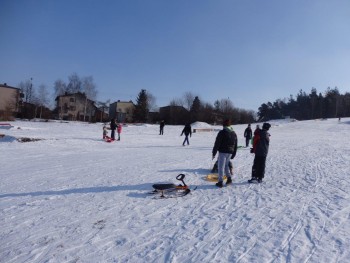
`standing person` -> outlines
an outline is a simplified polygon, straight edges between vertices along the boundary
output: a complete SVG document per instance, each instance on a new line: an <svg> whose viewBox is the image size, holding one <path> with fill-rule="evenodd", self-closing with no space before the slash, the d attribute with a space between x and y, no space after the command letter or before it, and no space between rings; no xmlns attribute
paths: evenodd
<svg viewBox="0 0 350 263"><path fill-rule="evenodd" d="M252 178L248 181L249 183L256 182L261 183L264 176L265 171L266 159L268 152L269 149L270 135L268 132L271 126L269 123L264 123L261 130L259 129L254 136L254 140L253 147L251 151L251 152L255 154L254 163L253 162L252 173Z"/></svg>
<svg viewBox="0 0 350 263"><path fill-rule="evenodd" d="M115 138L115 132L117 125L115 119L116 118L113 118L110 123L111 134L111 138L114 142Z"/></svg>
<svg viewBox="0 0 350 263"><path fill-rule="evenodd" d="M246 147L250 146L249 145L249 141L250 141L252 137L252 133L251 124L248 124L248 126L245 130L244 132L244 136L246 139Z"/></svg>
<svg viewBox="0 0 350 263"><path fill-rule="evenodd" d="M160 123L160 131L159 135L163 135L164 131L165 122L163 119Z"/></svg>
<svg viewBox="0 0 350 263"><path fill-rule="evenodd" d="M218 183L216 183L216 186L223 187L223 178L225 173L227 178L226 185L231 184L232 180L230 171L229 166L230 159L232 159L235 157L237 150L237 137L236 133L232 130L231 124L229 120L225 120L223 123L223 128L218 134L216 138L214 146L212 152L212 158L214 159L217 152L219 152L218 159Z"/></svg>
<svg viewBox="0 0 350 263"><path fill-rule="evenodd" d="M120 140L120 135L122 131L122 126L120 122L117 126L118 140L119 142Z"/></svg>
<svg viewBox="0 0 350 263"><path fill-rule="evenodd" d="M189 141L188 137L190 134L190 138L192 134L192 130L190 124L188 124L190 123L186 124L180 136L183 136L181 135L185 134L185 138L183 142L183 146L185 146L185 142L187 142L187 145L189 145Z"/></svg>

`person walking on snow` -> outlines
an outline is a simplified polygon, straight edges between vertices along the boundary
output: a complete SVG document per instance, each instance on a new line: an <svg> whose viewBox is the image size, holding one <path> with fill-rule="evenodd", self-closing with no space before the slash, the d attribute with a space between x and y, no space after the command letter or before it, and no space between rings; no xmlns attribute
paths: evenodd
<svg viewBox="0 0 350 263"><path fill-rule="evenodd" d="M254 132L254 138L253 147L250 152L255 154L254 162L252 168L252 177L250 181L249 179L249 182L253 182L258 181L256 182L261 183L264 176L266 163L266 159L268 152L269 149L270 135L268 132L271 126L269 123L264 123L261 130L260 128L258 131Z"/></svg>
<svg viewBox="0 0 350 263"><path fill-rule="evenodd" d="M122 126L120 122L117 126L118 140L119 142L120 140L120 135L122 131Z"/></svg>
<svg viewBox="0 0 350 263"><path fill-rule="evenodd" d="M232 159L235 157L237 150L237 137L236 133L232 130L231 124L229 120L225 120L223 123L223 128L218 134L216 138L214 146L212 152L212 158L214 159L217 152L219 152L218 159L218 183L216 183L216 186L223 187L223 182L224 172L227 178L226 185L231 184L232 180L230 171L229 166L230 159Z"/></svg>
<svg viewBox="0 0 350 263"><path fill-rule="evenodd" d="M248 126L245 130L244 132L244 136L246 139L246 147L250 146L249 145L249 141L251 140L252 136L252 131L251 126L249 123Z"/></svg>
<svg viewBox="0 0 350 263"><path fill-rule="evenodd" d="M164 131L165 122L163 119L160 123L160 131L159 135L163 135Z"/></svg>
<svg viewBox="0 0 350 263"><path fill-rule="evenodd" d="M188 136L192 137L191 136L192 134L192 130L190 124L186 124L180 136L183 136L181 135L185 134L185 138L183 142L183 146L185 146L185 142L187 142L187 145L189 145L189 141Z"/></svg>

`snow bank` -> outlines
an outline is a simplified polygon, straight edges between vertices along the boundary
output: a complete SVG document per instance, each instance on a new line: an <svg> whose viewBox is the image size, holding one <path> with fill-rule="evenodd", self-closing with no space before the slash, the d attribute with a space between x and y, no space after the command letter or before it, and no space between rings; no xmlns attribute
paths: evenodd
<svg viewBox="0 0 350 263"><path fill-rule="evenodd" d="M195 122L191 124L191 127L194 128L198 129L203 128L212 128L212 125L209 124L204 122Z"/></svg>

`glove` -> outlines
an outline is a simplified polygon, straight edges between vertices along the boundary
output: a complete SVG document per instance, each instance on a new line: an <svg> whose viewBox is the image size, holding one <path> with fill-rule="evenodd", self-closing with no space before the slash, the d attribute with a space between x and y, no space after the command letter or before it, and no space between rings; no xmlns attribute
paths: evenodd
<svg viewBox="0 0 350 263"><path fill-rule="evenodd" d="M250 153L254 153L254 152L253 148L250 148Z"/></svg>

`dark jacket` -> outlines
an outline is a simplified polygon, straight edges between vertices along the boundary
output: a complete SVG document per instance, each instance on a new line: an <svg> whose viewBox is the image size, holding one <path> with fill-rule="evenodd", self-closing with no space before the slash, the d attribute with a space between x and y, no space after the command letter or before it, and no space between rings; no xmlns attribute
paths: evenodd
<svg viewBox="0 0 350 263"><path fill-rule="evenodd" d="M187 123L182 131L181 136L184 134L187 136L190 135L191 137L192 133L192 130L190 125L188 124Z"/></svg>
<svg viewBox="0 0 350 263"><path fill-rule="evenodd" d="M212 152L213 156L215 156L218 151L222 153L230 153L232 154L231 159L235 157L237 149L237 136L235 132L226 126L225 128L218 133Z"/></svg>
<svg viewBox="0 0 350 263"><path fill-rule="evenodd" d="M249 127L248 126L245 130L244 135L244 137L248 138L246 139L251 139L252 137L252 129Z"/></svg>
<svg viewBox="0 0 350 263"><path fill-rule="evenodd" d="M263 129L261 129L255 134L254 135L254 140L253 151L257 157L258 156L266 157L268 153L269 147L270 135L267 130Z"/></svg>
<svg viewBox="0 0 350 263"><path fill-rule="evenodd" d="M111 130L115 130L117 127L117 125L114 119L112 119L110 123L110 128Z"/></svg>

